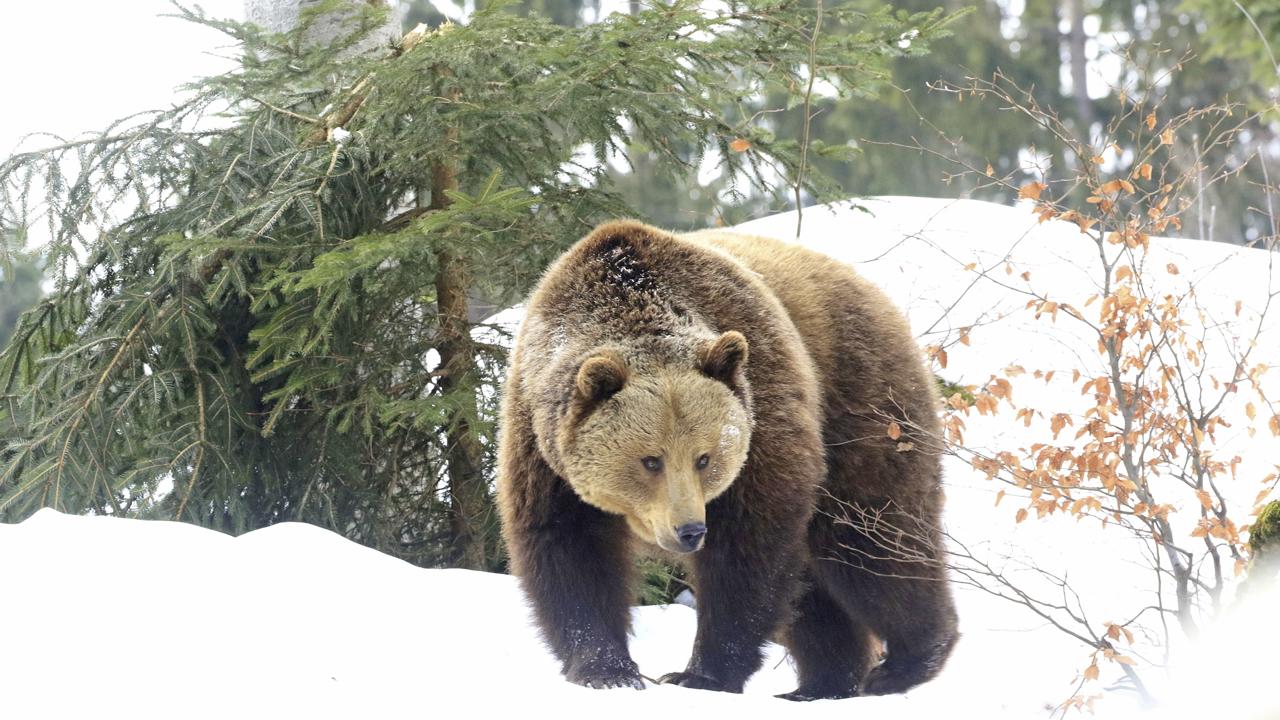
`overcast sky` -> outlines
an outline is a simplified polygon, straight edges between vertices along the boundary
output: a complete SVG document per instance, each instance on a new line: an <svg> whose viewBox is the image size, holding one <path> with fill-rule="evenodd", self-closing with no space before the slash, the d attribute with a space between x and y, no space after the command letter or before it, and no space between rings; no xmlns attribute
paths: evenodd
<svg viewBox="0 0 1280 720"><path fill-rule="evenodd" d="M110 121L141 110L171 106L175 87L194 78L225 71L230 64L216 55L229 44L223 35L177 18L159 16L174 11L168 0L0 0L0 85L3 89L4 107L0 114L0 156L9 155L25 133L52 132L66 136L101 128ZM202 0L198 3L211 16L241 19L243 0ZM22 146L31 149L52 143L49 139L29 138Z"/></svg>

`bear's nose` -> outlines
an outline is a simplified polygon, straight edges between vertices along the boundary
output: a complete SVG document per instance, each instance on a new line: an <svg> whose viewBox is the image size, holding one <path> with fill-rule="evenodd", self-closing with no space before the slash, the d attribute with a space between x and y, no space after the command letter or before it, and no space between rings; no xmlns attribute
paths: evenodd
<svg viewBox="0 0 1280 720"><path fill-rule="evenodd" d="M687 552L691 552L699 549L708 530L703 522L685 524L676 528L676 533L680 541L682 548Z"/></svg>

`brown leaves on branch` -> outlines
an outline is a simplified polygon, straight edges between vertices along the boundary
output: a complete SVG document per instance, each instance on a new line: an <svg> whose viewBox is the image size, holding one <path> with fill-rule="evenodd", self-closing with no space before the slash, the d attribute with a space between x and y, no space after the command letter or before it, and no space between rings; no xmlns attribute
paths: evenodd
<svg viewBox="0 0 1280 720"><path fill-rule="evenodd" d="M1070 359L1058 367L1010 364L981 385L946 397L943 422L945 449L1000 486L995 505L1010 505L1014 523L1055 515L1098 520L1105 527L1127 532L1133 544L1116 547L1151 559L1159 585L1149 588L1156 599L1155 610L1191 634L1208 609L1217 607L1229 574L1247 566L1244 517L1274 496L1278 478L1270 474L1252 505L1232 504L1222 489L1229 482L1246 481L1239 456L1224 451L1219 437L1247 438L1263 427L1280 437L1277 400L1263 392L1262 380L1271 369L1254 355L1271 301L1255 303L1247 313L1242 300L1206 304L1197 297L1197 273L1184 276L1178 265L1152 253L1152 239L1182 229L1184 212L1209 188L1239 177L1238 160L1216 162L1209 150L1230 147L1246 124L1245 114L1226 104L1192 109L1162 120L1156 87L1142 97L1125 93L1109 123L1082 143L1075 128L1006 76L997 72L991 79L970 78L963 84L934 87L1021 114L1067 157L998 178L991 167L952 161L980 187L998 186L1033 204L1037 220L1072 222L1093 246L1081 250L1080 268L1089 271L1093 287L1076 299L1056 289L1052 299L1037 289L1029 272L1017 284L1011 256L984 265L1006 269L997 283L1024 300L1024 319L1045 323L1043 331L1071 338ZM1114 646L1134 643L1133 621L1091 627L1081 612L1064 632L1090 644L1092 656L1081 677L1098 681L1104 661L1112 663L1142 692L1136 660ZM966 447L966 422L988 417L1026 438L1019 447ZM1056 381L1065 392L1036 395L1036 407L1017 405L1012 394L1014 378ZM945 369L946 351L936 345L927 351ZM1144 640L1170 631L1163 625L1145 627ZM1075 694L1062 707L1087 707L1091 701ZM1195 131L1196 143L1176 143L1177 134Z"/></svg>

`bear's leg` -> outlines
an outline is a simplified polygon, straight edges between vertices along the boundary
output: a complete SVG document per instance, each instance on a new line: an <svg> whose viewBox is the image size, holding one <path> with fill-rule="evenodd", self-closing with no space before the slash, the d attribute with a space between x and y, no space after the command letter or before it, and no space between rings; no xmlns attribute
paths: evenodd
<svg viewBox="0 0 1280 720"><path fill-rule="evenodd" d="M783 640L794 660L799 678L799 688L778 697L791 700L839 699L859 695L862 681L876 656L874 639L866 628L855 623L847 613L816 581L812 581L806 588L796 606L796 615Z"/></svg>
<svg viewBox="0 0 1280 720"><path fill-rule="evenodd" d="M502 447L500 486L503 529L514 570L532 604L543 638L562 663L562 671L568 680L591 687L645 687L638 670L628 651L627 642L632 594L629 532L623 519L587 505L546 464L537 453L531 430L507 430L524 441Z"/></svg>
<svg viewBox="0 0 1280 720"><path fill-rule="evenodd" d="M544 637L562 663L562 672L569 681L594 688L627 687L643 689L644 685L627 646L631 599L631 558L627 548L627 530L622 519L605 514L574 499L579 507L562 511L556 521L527 533L521 554L522 582L535 608Z"/></svg>
<svg viewBox="0 0 1280 720"><path fill-rule="evenodd" d="M871 623L883 627L878 632L887 643L887 655L883 663L873 668L863 683L863 695L878 695L900 693L934 678L941 670L958 639L957 621L949 591L939 590L945 587L946 579L931 580L900 580L901 589L891 591L898 597L908 598L902 607L886 608L887 598L873 605Z"/></svg>
<svg viewBox="0 0 1280 720"><path fill-rule="evenodd" d="M880 511L867 515L873 520L855 519L838 525L834 534L837 545L827 549L822 557L833 558L818 561L827 588L856 621L863 623L888 645L885 661L871 670L861 685L862 695L897 694L931 679L940 671L958 638L956 615L940 552L941 538L924 523L915 520L915 515Z"/></svg>
<svg viewBox="0 0 1280 720"><path fill-rule="evenodd" d="M761 666L763 643L787 617L796 593L799 574L805 560L799 548L803 546L803 525L791 527L808 519L806 512L784 519L758 512L753 514L742 512L741 487L736 487L708 506L708 535L705 547L692 557L691 568L697 603L698 624L693 651L686 670L662 676L660 682L701 689L741 692L748 678Z"/></svg>

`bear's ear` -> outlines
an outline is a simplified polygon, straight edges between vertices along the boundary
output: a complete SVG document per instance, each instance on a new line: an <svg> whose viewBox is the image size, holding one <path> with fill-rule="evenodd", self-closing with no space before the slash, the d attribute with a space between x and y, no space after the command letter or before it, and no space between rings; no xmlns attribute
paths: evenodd
<svg viewBox="0 0 1280 720"><path fill-rule="evenodd" d="M613 351L603 351L589 357L579 368L575 381L575 392L580 399L590 402L598 402L610 397L622 389L629 375L629 371L621 357Z"/></svg>
<svg viewBox="0 0 1280 720"><path fill-rule="evenodd" d="M711 378L721 381L732 388L737 386L737 374L745 365L748 354L748 346L746 338L738 331L727 331L711 342L705 344L699 351L698 359L702 372Z"/></svg>

